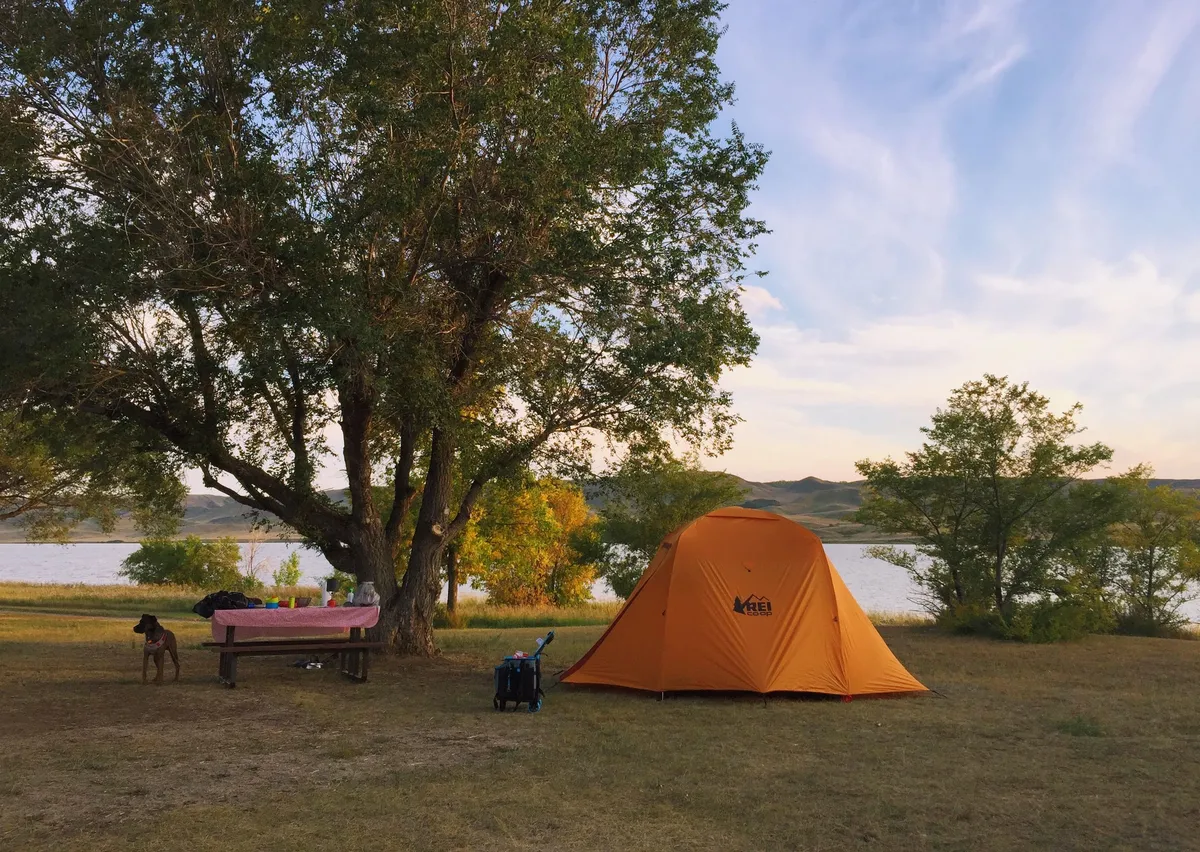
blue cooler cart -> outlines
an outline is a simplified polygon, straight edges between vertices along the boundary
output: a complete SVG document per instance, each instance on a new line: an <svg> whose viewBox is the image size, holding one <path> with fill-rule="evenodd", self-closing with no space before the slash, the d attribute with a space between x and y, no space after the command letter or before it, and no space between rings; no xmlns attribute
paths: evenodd
<svg viewBox="0 0 1200 852"><path fill-rule="evenodd" d="M550 631L544 640L539 640L539 646L532 656L523 657L509 656L494 669L495 696L493 702L494 710L505 710L508 702L512 701L514 710L518 710L520 703L525 703L530 714L540 710L544 693L541 687L540 655L545 648L554 639L554 632Z"/></svg>

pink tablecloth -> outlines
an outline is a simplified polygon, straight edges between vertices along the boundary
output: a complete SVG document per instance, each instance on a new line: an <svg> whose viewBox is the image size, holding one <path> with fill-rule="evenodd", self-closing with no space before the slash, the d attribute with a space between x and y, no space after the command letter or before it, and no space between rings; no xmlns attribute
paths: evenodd
<svg viewBox="0 0 1200 852"><path fill-rule="evenodd" d="M380 612L379 607L311 607L268 609L263 608L216 610L211 617L213 641L225 642L227 626L235 627L235 641L263 637L300 637L343 633L352 628L367 628L376 625Z"/></svg>

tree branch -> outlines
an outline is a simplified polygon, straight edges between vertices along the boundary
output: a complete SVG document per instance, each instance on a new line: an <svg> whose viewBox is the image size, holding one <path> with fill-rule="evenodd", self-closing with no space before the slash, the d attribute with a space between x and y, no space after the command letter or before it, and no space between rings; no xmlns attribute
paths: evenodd
<svg viewBox="0 0 1200 852"><path fill-rule="evenodd" d="M273 513L285 523L302 532L311 531L319 537L335 540L347 540L347 517L326 504L317 501L312 491L301 491L293 488L264 470L237 457L221 444L217 436L210 434L197 434L185 428L186 418L169 417L159 412L145 409L126 400L118 400L98 407L85 405L81 409L117 420L124 419L141 425L160 434L168 441L186 454L201 459L208 465L232 475L251 494L238 502Z"/></svg>
<svg viewBox="0 0 1200 852"><path fill-rule="evenodd" d="M390 549L394 552L398 546L399 532L415 498L417 492L410 481L415 457L416 430L411 420L406 419L402 427L399 453L394 473L393 498L390 514L385 529L385 535Z"/></svg>

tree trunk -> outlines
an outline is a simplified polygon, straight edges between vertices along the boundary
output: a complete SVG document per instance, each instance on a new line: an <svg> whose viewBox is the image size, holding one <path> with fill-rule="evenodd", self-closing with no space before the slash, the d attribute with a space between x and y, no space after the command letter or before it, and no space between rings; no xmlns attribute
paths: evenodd
<svg viewBox="0 0 1200 852"><path fill-rule="evenodd" d="M1155 546L1150 546L1146 562L1147 564L1146 589L1144 608L1146 620L1153 625L1157 625L1157 613L1154 604L1155 590L1155 569L1156 557Z"/></svg>
<svg viewBox="0 0 1200 852"><path fill-rule="evenodd" d="M459 582L457 567L457 549L456 545L449 545L446 550L447 603L447 611L451 614L456 613L458 594L457 589Z"/></svg>
<svg viewBox="0 0 1200 852"><path fill-rule="evenodd" d="M429 465L414 534L408 565L396 599L396 630L394 644L397 651L402 654L429 656L436 654L432 625L432 618L441 583L443 554L448 523L448 509L453 489L454 448L452 439L442 430L434 430L430 446Z"/></svg>
<svg viewBox="0 0 1200 852"><path fill-rule="evenodd" d="M394 602L393 612L389 616L394 622L395 630L392 642L396 651L402 655L432 656L437 653L432 627L432 615L440 587L442 556L442 542L435 536L428 534L415 539L404 578Z"/></svg>
<svg viewBox="0 0 1200 852"><path fill-rule="evenodd" d="M1002 541L997 548L994 571L994 595L997 611L1007 623L1006 604L1006 597L1004 593L1003 570L1006 549Z"/></svg>
<svg viewBox="0 0 1200 852"><path fill-rule="evenodd" d="M394 615L398 589L395 573L395 563L381 528L377 524L372 528L356 531L353 544L347 548L337 543L321 549L326 558L336 570L353 575L360 584L366 581L373 582L380 599L380 619L376 626L367 630L369 641L391 642L396 630Z"/></svg>

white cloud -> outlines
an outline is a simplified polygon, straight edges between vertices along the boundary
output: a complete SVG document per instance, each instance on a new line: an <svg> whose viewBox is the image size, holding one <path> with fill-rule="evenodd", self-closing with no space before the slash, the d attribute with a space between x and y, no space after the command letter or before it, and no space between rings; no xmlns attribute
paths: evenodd
<svg viewBox="0 0 1200 852"><path fill-rule="evenodd" d="M725 382L747 424L739 430L739 443L729 458L731 469L774 470L774 479L812 474L835 478L851 477L853 460L918 445L917 429L954 388L989 371L1030 383L1061 409L1082 400L1091 436L1118 446L1122 465L1149 460L1165 475L1184 475L1187 458L1195 459L1195 422L1200 410L1194 391L1199 384L1200 337L1179 333L1179 318L1195 308L1200 296L1188 292L1182 280L1165 277L1148 257L1137 255L1113 266L1093 265L1077 276L1020 278L1000 275L978 276L986 297L975 309L883 317L849 328L840 340L827 339L821 332L780 321L761 328L762 352L750 368L731 373ZM1195 416L1162 416L1158 409L1166 399L1180 415L1185 409ZM787 442L773 435L786 430Z"/></svg>
<svg viewBox="0 0 1200 852"><path fill-rule="evenodd" d="M1095 77L1101 83L1087 101L1090 121L1086 125L1094 141L1095 168L1130 156L1135 126L1200 21L1200 5L1192 0L1180 0L1162 5L1158 11L1140 6L1126 7L1129 14L1112 16L1108 27L1098 28L1091 49L1090 60L1096 64ZM1114 51L1124 51L1115 62Z"/></svg>
<svg viewBox="0 0 1200 852"><path fill-rule="evenodd" d="M771 292L760 286L749 284L743 284L740 300L743 306L751 316L763 315L771 311L783 311L783 305Z"/></svg>
<svg viewBox="0 0 1200 852"><path fill-rule="evenodd" d="M1187 296L1184 301L1183 314L1189 321L1196 323L1200 323L1200 292Z"/></svg>

